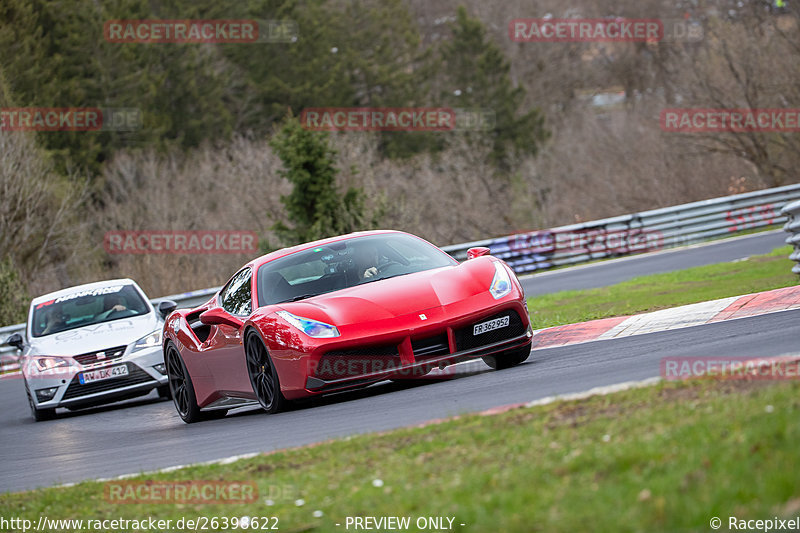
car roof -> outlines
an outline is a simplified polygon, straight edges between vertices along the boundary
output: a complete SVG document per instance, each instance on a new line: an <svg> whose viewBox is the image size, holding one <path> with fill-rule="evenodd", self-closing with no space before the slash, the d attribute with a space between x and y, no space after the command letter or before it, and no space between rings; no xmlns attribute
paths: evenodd
<svg viewBox="0 0 800 533"><path fill-rule="evenodd" d="M118 278L120 279L115 279L89 283L70 287L36 297L32 300L31 305L35 305L39 303L47 301L66 295L72 294L79 291L96 289L123 284L132 284L138 287L138 285L132 279L126 278Z"/></svg>

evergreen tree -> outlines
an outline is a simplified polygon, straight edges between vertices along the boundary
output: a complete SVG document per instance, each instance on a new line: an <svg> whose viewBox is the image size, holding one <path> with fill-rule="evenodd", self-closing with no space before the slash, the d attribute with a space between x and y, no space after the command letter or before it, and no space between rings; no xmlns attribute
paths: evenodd
<svg viewBox="0 0 800 533"><path fill-rule="evenodd" d="M31 2L27 0L4 0L0 6L0 56L10 88L20 107L63 107L134 108L141 112L143 123L138 130L127 132L108 131L90 132L46 132L38 135L38 140L53 156L58 168L64 173L70 167L84 168L97 175L101 166L117 149L143 146L165 148L169 146L195 147L204 139L224 139L231 133L233 120L226 101L227 70L220 66L220 58L213 48L196 45L121 43L107 42L103 34L104 22L118 19L185 19L185 10L180 4L156 13L145 0L121 0L112 4L97 3L91 0L76 0L68 10L61 2Z"/></svg>
<svg viewBox="0 0 800 533"><path fill-rule="evenodd" d="M291 227L279 222L273 228L285 246L364 229L375 222L366 216L364 194L362 190L350 187L343 194L338 191L336 180L339 171L335 165L336 151L331 148L328 142L328 134L310 131L304 128L297 119L289 115L269 143L283 162L283 168L279 173L293 184L293 191L281 198Z"/></svg>
<svg viewBox="0 0 800 533"><path fill-rule="evenodd" d="M538 109L522 113L521 108L525 95L524 89L513 86L510 75L510 64L504 56L501 49L486 36L486 30L479 19L469 17L465 8L460 6L452 27L453 37L443 43L440 53L444 66L444 77L442 99L454 108L477 109L487 109L493 112L496 122L487 133L492 149L492 159L503 171L509 167L510 159L515 155L536 154L540 145L548 136L544 123L544 117Z"/></svg>
<svg viewBox="0 0 800 533"><path fill-rule="evenodd" d="M430 54L422 47L419 29L414 23L406 5L400 0L360 0L342 4L320 0L301 2L270 0L254 0L247 5L246 17L264 20L274 19L294 21L298 29L297 41L271 43L254 46L227 46L222 49L225 56L238 67L245 79L251 104L250 111L240 119L245 128L258 132L266 132L291 109L296 112L312 107L396 107L430 105L429 79L433 70ZM417 142L420 134L387 133L380 135L389 155L414 153L426 147Z"/></svg>

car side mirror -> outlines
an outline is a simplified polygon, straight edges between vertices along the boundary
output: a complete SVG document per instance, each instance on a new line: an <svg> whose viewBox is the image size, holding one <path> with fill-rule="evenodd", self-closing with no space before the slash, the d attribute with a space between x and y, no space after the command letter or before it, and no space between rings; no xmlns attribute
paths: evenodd
<svg viewBox="0 0 800 533"><path fill-rule="evenodd" d="M23 350L24 341L22 336L18 333L14 333L6 339L5 343L11 346L13 346L20 350Z"/></svg>
<svg viewBox="0 0 800 533"><path fill-rule="evenodd" d="M200 314L199 319L204 325L226 325L239 329L243 324L243 322L220 307L215 307Z"/></svg>
<svg viewBox="0 0 800 533"><path fill-rule="evenodd" d="M157 308L159 313L165 318L177 308L177 302L170 300L163 300L158 303Z"/></svg>
<svg viewBox="0 0 800 533"><path fill-rule="evenodd" d="M487 255L492 251L486 247L474 247L468 249L467 254L467 258L468 260L485 255Z"/></svg>

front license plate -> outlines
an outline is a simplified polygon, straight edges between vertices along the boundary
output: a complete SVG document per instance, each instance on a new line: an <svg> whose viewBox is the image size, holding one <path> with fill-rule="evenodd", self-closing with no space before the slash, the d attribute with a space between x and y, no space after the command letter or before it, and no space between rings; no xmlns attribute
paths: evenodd
<svg viewBox="0 0 800 533"><path fill-rule="evenodd" d="M120 365L93 371L84 372L79 375L79 383L84 384L113 378L128 375L128 369L126 365Z"/></svg>
<svg viewBox="0 0 800 533"><path fill-rule="evenodd" d="M494 319L481 323L474 325L473 335L475 336L494 330L502 328L509 326L510 320L510 316L506 316Z"/></svg>

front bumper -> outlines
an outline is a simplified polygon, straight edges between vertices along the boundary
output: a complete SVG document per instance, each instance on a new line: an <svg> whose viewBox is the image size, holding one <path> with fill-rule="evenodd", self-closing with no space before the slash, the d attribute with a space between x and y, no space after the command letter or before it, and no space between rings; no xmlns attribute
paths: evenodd
<svg viewBox="0 0 800 533"><path fill-rule="evenodd" d="M75 363L66 370L49 374L28 370L24 372L25 385L37 409L47 409L60 407L77 408L103 404L144 394L157 387L168 383L168 377L155 368L158 364L163 366L163 353L160 346L141 350L131 354L129 346L123 356L113 360L84 365ZM128 374L83 384L80 383L80 373L104 369L125 364ZM55 392L49 400L40 399L40 392L56 388Z"/></svg>
<svg viewBox="0 0 800 533"><path fill-rule="evenodd" d="M448 366L457 363L527 346L531 347L532 333L529 327L524 334L494 343L454 353L433 357L408 365L395 368L340 378L326 380L313 376L308 376L306 380L306 388L309 392L320 393L355 386L372 383L396 377L406 377L423 376L433 367Z"/></svg>
<svg viewBox="0 0 800 533"><path fill-rule="evenodd" d="M341 343L325 343L312 351L307 361L303 385L304 393L313 395L372 383L386 379L422 377L435 367L443 368L460 362L523 348L530 345L533 337L523 300L512 300L458 315L444 312L423 329L398 328L392 334L346 340ZM471 334L475 325L503 317L509 317L508 326L476 335ZM429 319L435 315L428 312Z"/></svg>

